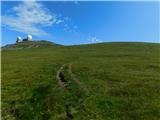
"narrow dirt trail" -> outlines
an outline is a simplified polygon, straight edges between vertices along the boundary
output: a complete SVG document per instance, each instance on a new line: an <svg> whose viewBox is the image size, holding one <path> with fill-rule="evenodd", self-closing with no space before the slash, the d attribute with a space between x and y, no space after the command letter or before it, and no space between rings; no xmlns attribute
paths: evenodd
<svg viewBox="0 0 160 120"><path fill-rule="evenodd" d="M60 86L64 89L68 90L67 85L68 85L68 81L66 80L63 72L65 66L66 66L64 63L64 65L60 67L60 68L57 72L57 74L56 79L57 79ZM72 103L70 101L66 100L65 107L65 113L67 120L73 120L73 112L71 111L71 107L72 107L70 103Z"/></svg>
<svg viewBox="0 0 160 120"><path fill-rule="evenodd" d="M60 67L60 68L57 72L57 74L56 79L57 79L59 84L62 88L66 88L67 81L65 79L63 74L63 70L66 65L64 63L64 65Z"/></svg>
<svg viewBox="0 0 160 120"><path fill-rule="evenodd" d="M66 65L67 64L62 65L58 71L57 72L56 78L58 82L59 86L61 86L62 90L64 90L64 95L66 95L65 99L64 97L65 103L65 107L64 105L65 110L65 114L64 114L67 120L72 120L76 118L73 118L79 114L87 114L83 112L87 111L85 109L84 102L88 96L89 91L85 85L81 83L79 79L76 77L72 71L72 65L71 63Z"/></svg>

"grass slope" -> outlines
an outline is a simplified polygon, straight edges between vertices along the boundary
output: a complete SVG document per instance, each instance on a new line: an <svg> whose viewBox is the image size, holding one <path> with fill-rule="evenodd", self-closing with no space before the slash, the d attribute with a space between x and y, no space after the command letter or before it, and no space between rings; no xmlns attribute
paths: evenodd
<svg viewBox="0 0 160 120"><path fill-rule="evenodd" d="M74 120L158 120L160 117L160 61L160 44L142 43L101 43L99 44L72 46L65 47L63 46L55 46L38 48L34 48L18 50L8 50L2 51L2 120L62 120L71 119L68 114L72 115ZM62 87L56 78L57 72L65 63L65 67L61 71L65 80L65 87Z"/></svg>

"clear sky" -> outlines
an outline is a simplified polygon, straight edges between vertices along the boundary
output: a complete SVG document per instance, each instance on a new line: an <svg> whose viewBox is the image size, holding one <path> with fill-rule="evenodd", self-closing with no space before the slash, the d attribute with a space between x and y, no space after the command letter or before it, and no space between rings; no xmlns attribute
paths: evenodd
<svg viewBox="0 0 160 120"><path fill-rule="evenodd" d="M59 2L53 1L43 1L39 2L35 1L26 2L22 1L2 1L1 4L2 28L2 45L13 43L15 42L17 36L24 38L29 34L31 34L34 40L48 40L57 43L66 45L81 44L100 42L132 41L143 42L159 42L160 38L159 37L160 32L159 31L159 2L123 2L107 1L95 2L69 1L71 2L63 1Z"/></svg>

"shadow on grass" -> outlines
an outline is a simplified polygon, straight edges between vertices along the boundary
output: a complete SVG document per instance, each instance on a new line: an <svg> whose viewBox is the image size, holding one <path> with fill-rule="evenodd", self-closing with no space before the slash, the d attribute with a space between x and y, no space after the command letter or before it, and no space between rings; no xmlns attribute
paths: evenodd
<svg viewBox="0 0 160 120"><path fill-rule="evenodd" d="M51 94L50 94L52 90L51 91L51 86L49 85L43 85L39 87L34 89L32 92L32 94L30 98L31 99L26 100L23 104L18 107L16 107L16 103L14 102L11 103L10 112L17 120L48 120L50 117L50 111L51 113L50 106L50 102Z"/></svg>

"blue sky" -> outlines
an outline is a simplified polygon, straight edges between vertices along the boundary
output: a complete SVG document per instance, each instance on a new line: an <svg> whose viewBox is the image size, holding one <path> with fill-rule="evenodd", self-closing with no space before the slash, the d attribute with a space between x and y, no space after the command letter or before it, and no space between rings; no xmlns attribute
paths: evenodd
<svg viewBox="0 0 160 120"><path fill-rule="evenodd" d="M15 42L17 36L24 38L29 34L31 34L34 40L48 40L57 43L66 45L81 44L101 42L109 42L126 41L149 42L159 42L160 38L159 37L160 32L159 31L159 9L158 2L123 2L117 1L119 2L111 1L113 2L106 1L96 2L68 1L58 1L60 2L52 1L43 1L39 2L35 1L11 1L3 1L1 3L2 29L2 45L13 43Z"/></svg>

